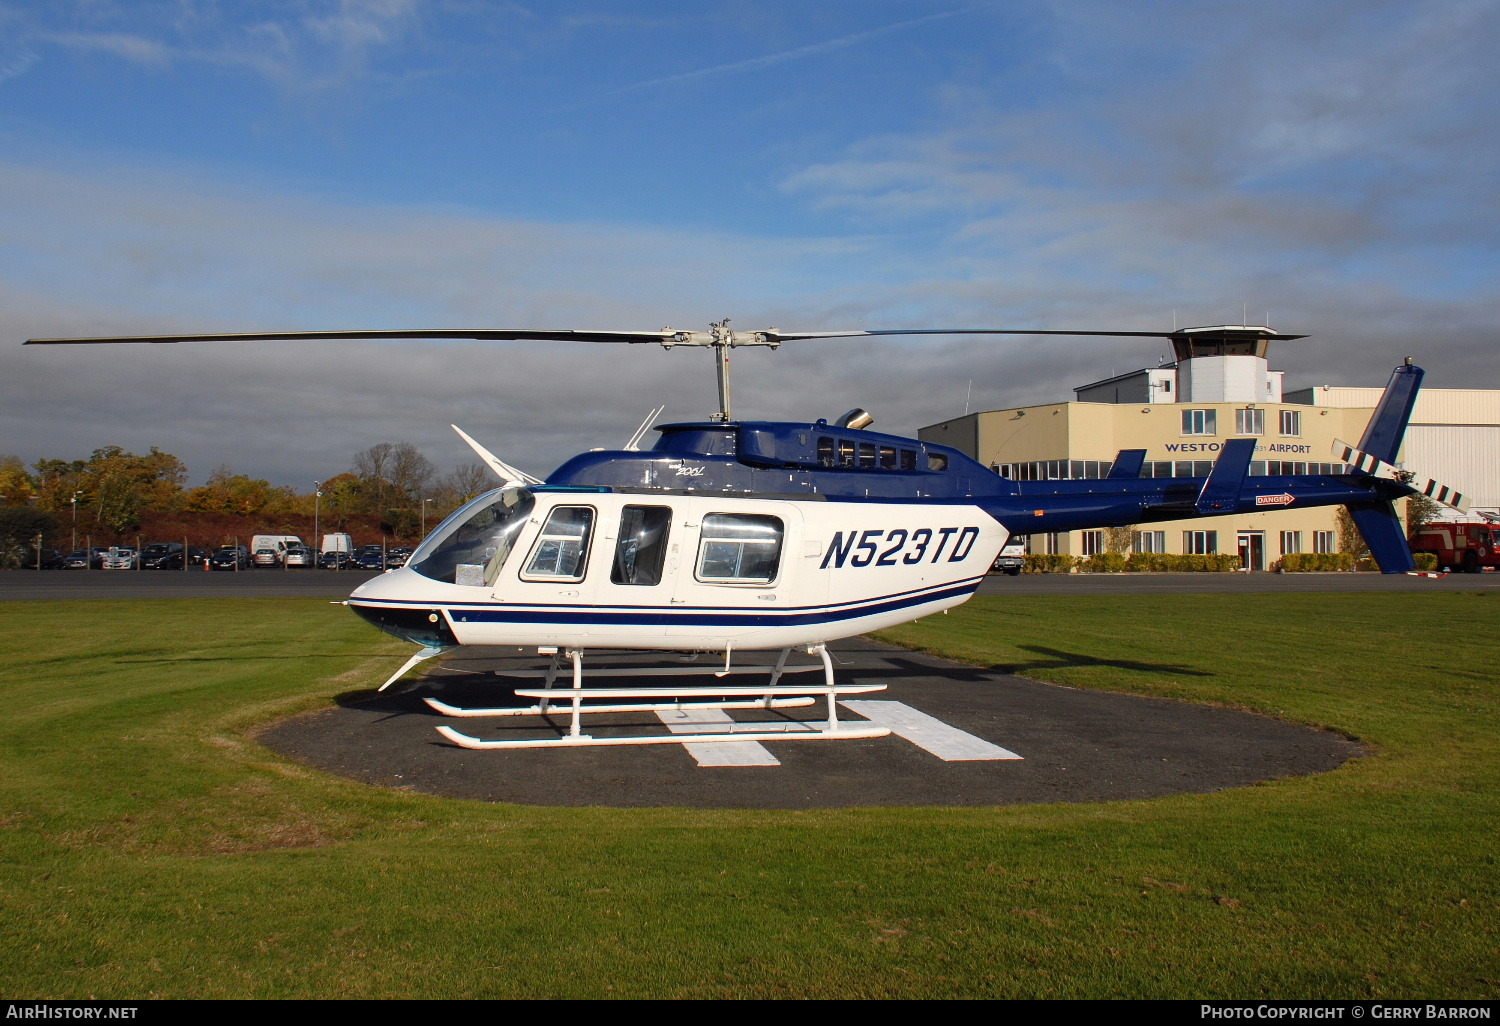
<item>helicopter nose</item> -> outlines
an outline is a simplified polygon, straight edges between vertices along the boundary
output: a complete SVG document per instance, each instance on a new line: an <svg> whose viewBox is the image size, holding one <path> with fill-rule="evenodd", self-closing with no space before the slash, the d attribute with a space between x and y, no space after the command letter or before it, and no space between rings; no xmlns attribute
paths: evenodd
<svg viewBox="0 0 1500 1026"><path fill-rule="evenodd" d="M459 644L440 608L412 598L421 589L412 587L423 579L413 571L402 568L378 576L360 585L350 596L347 605L355 614L383 631L401 639L429 647Z"/></svg>
<svg viewBox="0 0 1500 1026"><path fill-rule="evenodd" d="M348 606L354 613L381 630L398 638L430 648L457 646L458 642L440 609L361 604L351 600Z"/></svg>

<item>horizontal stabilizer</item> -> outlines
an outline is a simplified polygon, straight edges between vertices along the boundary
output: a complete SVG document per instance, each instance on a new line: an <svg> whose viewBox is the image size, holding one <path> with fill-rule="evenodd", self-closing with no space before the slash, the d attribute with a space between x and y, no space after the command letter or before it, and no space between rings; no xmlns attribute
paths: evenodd
<svg viewBox="0 0 1500 1026"><path fill-rule="evenodd" d="M1106 479L1115 480L1139 478L1147 453L1145 449L1120 450Z"/></svg>
<svg viewBox="0 0 1500 1026"><path fill-rule="evenodd" d="M1368 453L1339 440L1334 441L1332 451L1337 458L1351 467L1354 471L1382 479L1395 481L1435 501L1460 511L1468 511L1468 498L1458 490L1431 479L1422 479Z"/></svg>
<svg viewBox="0 0 1500 1026"><path fill-rule="evenodd" d="M1241 491L1249 471L1250 463L1255 451L1256 442L1254 438L1230 439L1224 443L1220 455L1216 460L1195 504L1196 511L1203 515L1232 512L1237 508Z"/></svg>

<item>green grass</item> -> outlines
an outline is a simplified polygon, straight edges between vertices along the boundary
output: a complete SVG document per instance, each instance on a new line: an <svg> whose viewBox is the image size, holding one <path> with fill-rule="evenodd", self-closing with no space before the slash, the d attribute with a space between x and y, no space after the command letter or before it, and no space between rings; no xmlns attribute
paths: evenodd
<svg viewBox="0 0 1500 1026"><path fill-rule="evenodd" d="M312 600L9 603L0 626L0 992L9 997L688 997L1151 996L1184 997L1493 997L1499 991L1496 850L1500 813L1496 727L1499 600L1474 593L1378 595L989 598L890 633L887 639L1060 683L1243 706L1348 732L1374 751L1332 773L1212 794L1107 804L987 808L772 811L553 809L460 802L367 787L292 764L253 743L254 726L379 682L406 651L332 605Z"/></svg>

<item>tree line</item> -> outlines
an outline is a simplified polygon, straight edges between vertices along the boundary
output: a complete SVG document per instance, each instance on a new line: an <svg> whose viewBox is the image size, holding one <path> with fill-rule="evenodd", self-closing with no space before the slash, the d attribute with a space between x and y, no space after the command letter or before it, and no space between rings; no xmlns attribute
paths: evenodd
<svg viewBox="0 0 1500 1026"><path fill-rule="evenodd" d="M249 518L318 517L327 530L339 531L354 521L377 522L382 530L399 537L415 537L424 519L440 518L492 485L490 469L477 462L463 464L448 474L439 474L434 464L410 442L382 442L354 454L349 469L305 491L232 472L228 464L217 467L202 486L187 488L188 468L179 458L153 447L143 456L112 445L97 449L85 460L40 459L29 467L17 456L0 454L0 544L8 549L33 543L37 533L49 537L76 529L119 535L139 529L143 519L164 514L244 517Z"/></svg>

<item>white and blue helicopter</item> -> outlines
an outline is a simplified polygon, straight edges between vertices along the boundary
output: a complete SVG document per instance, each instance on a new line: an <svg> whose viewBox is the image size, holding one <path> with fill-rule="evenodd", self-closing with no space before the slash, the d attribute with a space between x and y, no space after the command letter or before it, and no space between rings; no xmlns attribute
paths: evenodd
<svg viewBox="0 0 1500 1026"><path fill-rule="evenodd" d="M929 329L815 332L731 331L725 319L708 331L400 330L178 335L30 340L25 344L101 344L399 339L552 340L712 348L717 362L719 411L704 421L663 425L652 449L638 449L658 409L621 450L581 453L540 480L502 460L454 426L502 481L453 513L428 536L405 565L360 585L346 600L350 609L382 630L420 647L381 689L421 662L465 646L521 646L551 657L540 687L515 690L529 705L464 710L427 697L434 710L453 718L570 714L561 736L481 739L439 726L452 743L477 749L878 737L888 728L838 718L837 698L884 685L837 685L827 644L947 610L968 600L1011 535L1060 532L1305 506L1346 505L1383 573L1413 572L1416 566L1392 502L1418 492L1461 509L1463 496L1433 481L1421 481L1394 465L1424 372L1409 361L1396 369L1359 445L1336 445L1347 474L1251 477L1254 439L1227 440L1207 478L1141 478L1146 450L1122 450L1104 480L1013 482L952 447L868 430L869 416L858 409L831 423L735 421L730 410L729 352L738 347L855 336L994 335L1080 335L1250 342L1302 338L1252 326L1193 328L1170 332L979 329ZM766 684L679 686L662 682L674 674L705 675L703 667L677 665L608 670L608 676L647 675L660 680L645 687L584 687L583 655L590 650L724 655L721 675L768 672ZM585 714L680 710L709 710L722 726L682 733L593 736L582 729ZM828 709L824 722L734 723L719 710L805 707L822 698ZM785 675L822 669L821 687L781 683ZM773 664L735 665L734 656L748 652L777 653ZM571 663L571 688L559 688L563 657ZM798 650L818 659L812 664L789 661Z"/></svg>

